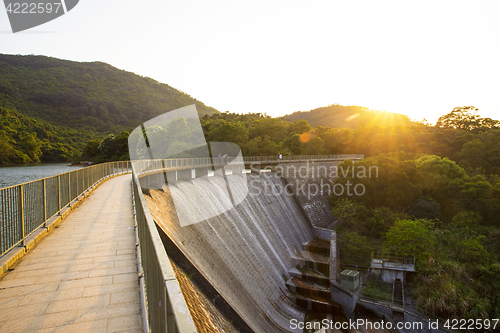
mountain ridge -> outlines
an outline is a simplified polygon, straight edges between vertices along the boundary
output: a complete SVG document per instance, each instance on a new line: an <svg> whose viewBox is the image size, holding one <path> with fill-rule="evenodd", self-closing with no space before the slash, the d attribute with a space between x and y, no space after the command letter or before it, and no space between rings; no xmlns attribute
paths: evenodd
<svg viewBox="0 0 500 333"><path fill-rule="evenodd" d="M312 127L318 126L322 126L334 128L347 128L354 129L359 127L377 124L381 126L396 125L408 126L416 124L408 116L396 113L372 110L366 107L356 106L345 106L338 104L332 104L327 106L314 109L307 111L297 111L287 115L283 116L283 119L293 122L299 119L307 120Z"/></svg>
<svg viewBox="0 0 500 333"><path fill-rule="evenodd" d="M16 110L25 116L36 117L54 125L77 126L89 126L109 132L110 124L128 127L134 127L145 121L163 113L186 105L195 104L201 116L219 111L170 86L149 78L116 68L103 62L77 62L42 56L29 56L0 54L0 101L4 107ZM68 124L68 116L73 123Z"/></svg>

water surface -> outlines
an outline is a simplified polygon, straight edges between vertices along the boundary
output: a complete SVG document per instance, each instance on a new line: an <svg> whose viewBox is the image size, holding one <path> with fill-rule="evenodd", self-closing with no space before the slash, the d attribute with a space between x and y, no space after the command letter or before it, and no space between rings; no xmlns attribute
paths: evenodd
<svg viewBox="0 0 500 333"><path fill-rule="evenodd" d="M10 186L35 180L52 176L76 170L82 167L80 166L69 166L69 163L57 163L55 164L44 164L32 165L14 166L0 167L0 188L4 188Z"/></svg>

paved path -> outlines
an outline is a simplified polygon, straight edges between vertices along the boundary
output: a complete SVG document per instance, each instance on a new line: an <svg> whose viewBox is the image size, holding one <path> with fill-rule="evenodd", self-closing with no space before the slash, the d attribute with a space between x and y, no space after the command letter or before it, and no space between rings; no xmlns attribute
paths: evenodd
<svg viewBox="0 0 500 333"><path fill-rule="evenodd" d="M50 234L34 249L27 254L14 269L0 279L0 333L14 332L142 332L142 322L135 250L135 239L131 193L131 174L106 180Z"/></svg>

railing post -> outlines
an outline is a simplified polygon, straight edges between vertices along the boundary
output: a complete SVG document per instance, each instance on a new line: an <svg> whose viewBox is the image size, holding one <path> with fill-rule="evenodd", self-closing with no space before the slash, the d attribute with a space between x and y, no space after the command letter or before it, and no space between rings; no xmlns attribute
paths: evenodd
<svg viewBox="0 0 500 333"><path fill-rule="evenodd" d="M61 194L60 179L60 175L57 176L58 193L58 211L60 216L62 215L61 212Z"/></svg>
<svg viewBox="0 0 500 333"><path fill-rule="evenodd" d="M70 208L71 206L71 173L68 173L68 204Z"/></svg>
<svg viewBox="0 0 500 333"><path fill-rule="evenodd" d="M20 185L19 188L20 199L19 202L19 208L21 225L22 237L22 246L25 246L25 228L24 221L25 223L24 214L24 204L23 185Z"/></svg>
<svg viewBox="0 0 500 333"><path fill-rule="evenodd" d="M47 216L46 209L47 211L46 202L46 181L45 177L42 181L43 195L43 214L44 226L46 229L47 225Z"/></svg>

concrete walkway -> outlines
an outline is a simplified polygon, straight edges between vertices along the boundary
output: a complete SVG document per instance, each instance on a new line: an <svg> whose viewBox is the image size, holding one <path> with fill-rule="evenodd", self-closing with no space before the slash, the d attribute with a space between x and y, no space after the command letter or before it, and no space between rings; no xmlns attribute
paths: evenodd
<svg viewBox="0 0 500 333"><path fill-rule="evenodd" d="M0 279L0 332L142 332L142 322L135 247L135 239L131 193L131 174L106 180L50 234L34 249L25 256L14 269Z"/></svg>

